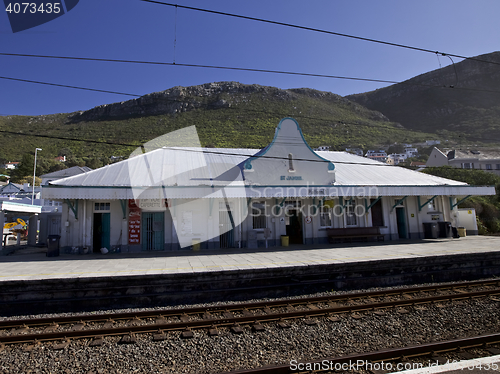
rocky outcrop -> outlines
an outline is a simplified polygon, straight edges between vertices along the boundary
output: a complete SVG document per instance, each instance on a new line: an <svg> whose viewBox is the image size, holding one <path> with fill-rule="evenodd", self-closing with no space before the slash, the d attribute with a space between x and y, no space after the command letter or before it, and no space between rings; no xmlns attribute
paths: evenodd
<svg viewBox="0 0 500 374"><path fill-rule="evenodd" d="M304 97L324 100L333 103L351 107L355 111L368 111L360 105L333 93L304 88L283 90L275 87L242 84L237 82L215 82L201 85L185 87L178 86L164 91L148 94L136 99L112 104L102 105L86 111L74 113L69 118L70 122L93 121L161 115L172 115L202 108L208 110L215 110L229 108L239 104L248 102L255 93L263 100L284 101L299 100ZM375 120L388 120L381 113L371 112L368 116Z"/></svg>

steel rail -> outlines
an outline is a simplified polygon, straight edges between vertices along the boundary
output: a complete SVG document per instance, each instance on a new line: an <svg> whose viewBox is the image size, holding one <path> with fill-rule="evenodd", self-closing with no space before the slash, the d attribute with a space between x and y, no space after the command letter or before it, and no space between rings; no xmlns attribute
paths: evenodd
<svg viewBox="0 0 500 374"><path fill-rule="evenodd" d="M297 365L301 363L303 364L320 365L324 362L328 362L329 365L342 364L361 361L364 362L372 362L389 361L403 358L421 356L438 352L452 351L461 348L478 346L482 346L486 344L494 344L500 342L500 333L493 333L474 337L457 339L416 345L407 347L389 349L366 353L355 354L338 357L331 357L308 361L297 362ZM280 374L297 373L297 371L291 369L291 365L278 365L276 366L270 366L252 369L237 370L223 373L224 374Z"/></svg>
<svg viewBox="0 0 500 374"><path fill-rule="evenodd" d="M85 314L69 316L58 316L27 319L7 320L0 321L0 329L23 327L32 327L53 324L66 324L86 322L100 322L110 320L108 319L118 320L138 318L155 318L160 315L166 317L196 314L208 312L222 312L249 309L247 310L277 307L292 305L301 305L311 303L332 302L346 300L352 300L375 297L385 297L422 292L434 291L436 292L451 289L459 289L467 287L494 286L500 286L500 280L485 280L479 281L453 283L446 283L438 285L400 288L379 291L361 292L356 292L336 295L309 297L302 298L298 297L272 301L266 301L229 304L224 306L218 305L214 306L185 308L164 309L145 311L92 314Z"/></svg>
<svg viewBox="0 0 500 374"><path fill-rule="evenodd" d="M366 304L339 306L332 306L324 308L271 313L260 315L250 315L234 317L212 318L202 320L190 321L155 323L136 326L127 326L71 331L63 331L26 334L16 334L5 336L0 336L0 344L10 344L29 343L39 341L50 341L64 339L71 339L92 338L98 336L107 336L124 335L138 333L149 333L217 327L245 325L264 322L269 323L284 320L325 316L349 312L357 312L418 305L447 301L468 299L496 295L500 295L500 289L432 296L408 300L385 301Z"/></svg>

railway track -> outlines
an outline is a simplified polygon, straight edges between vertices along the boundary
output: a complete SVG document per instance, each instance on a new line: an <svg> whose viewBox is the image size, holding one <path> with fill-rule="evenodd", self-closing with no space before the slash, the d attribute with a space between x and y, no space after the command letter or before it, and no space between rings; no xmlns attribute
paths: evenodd
<svg viewBox="0 0 500 374"><path fill-rule="evenodd" d="M303 319L305 324L316 324L318 318L326 318L334 324L342 314L348 314L355 318L362 318L364 314L375 314L381 316L389 309L395 309L401 313L408 313L413 308L424 308L426 304L444 304L468 299L488 297L500 302L500 280L489 280L397 289L316 297L284 299L284 300L234 304L219 306L167 309L126 313L86 314L72 316L0 321L0 347L12 344L28 343L34 345L46 341L60 342L54 346L60 350L68 345L72 339L92 339L91 344L99 345L105 336L122 336L122 343L132 343L136 334L152 334L153 341L164 340L169 332L180 332L183 338L191 338L194 330L204 329L211 335L217 335L220 328L227 328L236 334L243 333L243 326L250 326L256 332L266 330L265 324L274 323L280 328L287 328L291 319Z"/></svg>
<svg viewBox="0 0 500 374"><path fill-rule="evenodd" d="M339 357L326 357L321 359L304 362L292 362L287 365L279 365L250 369L231 371L223 374L273 374L337 372L346 372L350 370L363 370L367 372L383 372L387 373L395 371L399 371L397 367L405 368L404 365L399 366L398 363L402 363L418 357L429 356L428 362L439 364L449 363L453 360L448 360L440 355L455 351L460 352L465 359L470 359L472 355L467 352L468 349L479 347L483 348L492 355L496 355L500 354L500 349L490 345L500 344L500 333L490 334L466 338L443 341L399 348L390 349L366 353L355 354ZM421 368L425 368L424 364Z"/></svg>

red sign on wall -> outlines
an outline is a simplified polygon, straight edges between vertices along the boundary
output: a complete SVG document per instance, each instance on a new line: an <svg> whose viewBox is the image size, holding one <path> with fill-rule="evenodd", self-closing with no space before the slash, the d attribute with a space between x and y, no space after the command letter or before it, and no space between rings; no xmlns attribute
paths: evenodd
<svg viewBox="0 0 500 374"><path fill-rule="evenodd" d="M128 203L129 210L128 223L128 242L132 245L136 245L140 244L140 239L141 217L141 211L139 207L135 204L135 200L130 199Z"/></svg>

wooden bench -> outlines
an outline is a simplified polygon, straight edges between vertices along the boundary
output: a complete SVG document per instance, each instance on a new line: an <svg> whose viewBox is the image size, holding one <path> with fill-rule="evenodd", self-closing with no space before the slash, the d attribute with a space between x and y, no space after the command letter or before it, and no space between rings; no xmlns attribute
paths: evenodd
<svg viewBox="0 0 500 374"><path fill-rule="evenodd" d="M351 241L358 238L367 240L369 238L377 238L377 241L384 240L384 235L380 233L380 227L349 227L347 228L335 228L327 229L327 235L330 243L334 243L338 240L342 240L347 239Z"/></svg>

